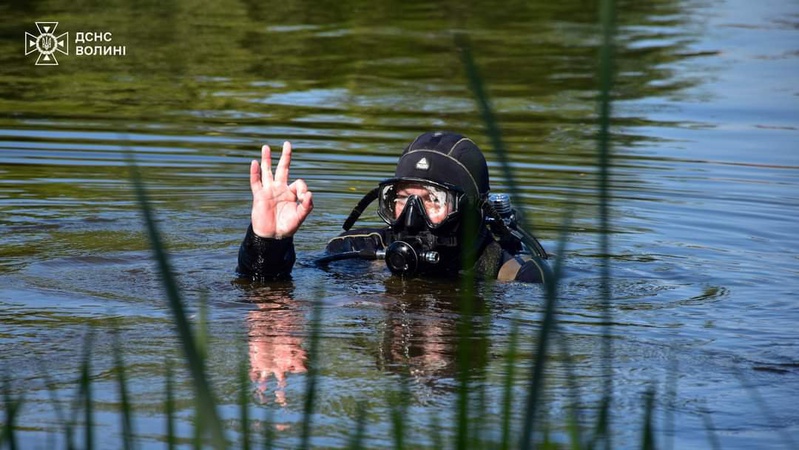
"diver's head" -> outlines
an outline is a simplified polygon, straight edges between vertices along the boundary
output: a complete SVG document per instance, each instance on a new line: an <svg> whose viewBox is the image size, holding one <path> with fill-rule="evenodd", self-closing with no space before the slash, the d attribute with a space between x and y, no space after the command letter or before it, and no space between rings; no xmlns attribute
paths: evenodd
<svg viewBox="0 0 799 450"><path fill-rule="evenodd" d="M464 220L470 216L475 225L483 224L482 208L488 195L489 187L488 168L482 152L470 139L458 134L447 132L430 132L418 136L403 152L398 162L394 178L384 181L378 189L379 215L390 226L395 240L404 242L403 254L416 252L420 262L412 271L429 272L454 271L458 269L464 242L462 234ZM396 270L389 264L393 271L403 273L403 270ZM475 232L482 228L475 226ZM390 246L387 255L392 251Z"/></svg>
<svg viewBox="0 0 799 450"><path fill-rule="evenodd" d="M453 231L469 209L480 214L489 190L488 168L483 154L473 141L459 134L447 132L430 132L418 136L403 152L398 162L394 177L381 183L378 198L380 202L379 215L394 229L399 230L407 228L415 229L423 225L432 230L439 230L439 235Z"/></svg>

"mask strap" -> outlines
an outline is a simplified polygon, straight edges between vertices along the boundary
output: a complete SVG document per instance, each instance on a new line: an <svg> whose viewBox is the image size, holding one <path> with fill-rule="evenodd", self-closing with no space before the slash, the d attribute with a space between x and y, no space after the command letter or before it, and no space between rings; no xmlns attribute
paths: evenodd
<svg viewBox="0 0 799 450"><path fill-rule="evenodd" d="M378 197L379 187L375 188L364 196L355 207L345 221L342 227L344 231L349 231L354 224L366 208Z"/></svg>

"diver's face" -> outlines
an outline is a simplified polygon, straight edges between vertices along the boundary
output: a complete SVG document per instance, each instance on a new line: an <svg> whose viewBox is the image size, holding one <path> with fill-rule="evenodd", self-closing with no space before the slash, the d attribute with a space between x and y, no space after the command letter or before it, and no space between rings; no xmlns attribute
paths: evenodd
<svg viewBox="0 0 799 450"><path fill-rule="evenodd" d="M428 217L433 224L439 224L448 216L451 211L450 203L439 193L433 191L419 184L408 184L398 189L394 208L395 219L399 218L408 200L411 196L416 195L422 201Z"/></svg>

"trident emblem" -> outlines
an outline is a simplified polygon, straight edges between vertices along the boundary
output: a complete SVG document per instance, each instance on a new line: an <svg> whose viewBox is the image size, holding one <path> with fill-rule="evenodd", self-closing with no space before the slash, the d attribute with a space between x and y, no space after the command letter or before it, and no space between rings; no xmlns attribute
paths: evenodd
<svg viewBox="0 0 799 450"><path fill-rule="evenodd" d="M56 37L54 33L59 22L36 22L36 26L39 31L39 35L35 36L29 33L25 32L25 56L35 51L40 53L35 65L58 65L55 55L56 51L68 56L68 33L66 32Z"/></svg>

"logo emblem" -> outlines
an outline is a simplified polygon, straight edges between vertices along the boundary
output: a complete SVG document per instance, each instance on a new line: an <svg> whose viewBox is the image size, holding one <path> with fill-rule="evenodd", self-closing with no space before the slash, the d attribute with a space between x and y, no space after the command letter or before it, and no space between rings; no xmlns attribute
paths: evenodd
<svg viewBox="0 0 799 450"><path fill-rule="evenodd" d="M27 32L25 34L25 56L38 50L39 56L35 64L38 65L58 65L55 55L56 51L68 56L68 31L58 36L54 34L59 22L36 22L36 26L39 32L39 36L35 36Z"/></svg>
<svg viewBox="0 0 799 450"><path fill-rule="evenodd" d="M428 170L429 168L429 164L426 158L423 157L417 162L416 167L417 170Z"/></svg>

